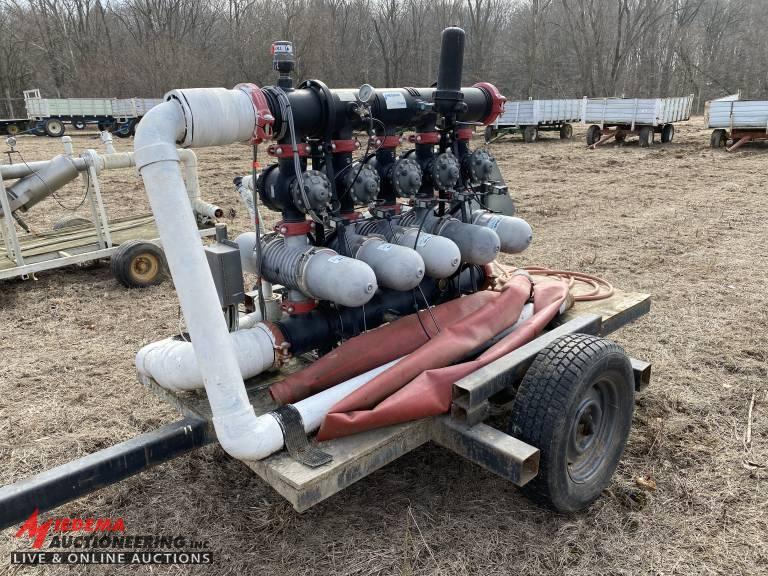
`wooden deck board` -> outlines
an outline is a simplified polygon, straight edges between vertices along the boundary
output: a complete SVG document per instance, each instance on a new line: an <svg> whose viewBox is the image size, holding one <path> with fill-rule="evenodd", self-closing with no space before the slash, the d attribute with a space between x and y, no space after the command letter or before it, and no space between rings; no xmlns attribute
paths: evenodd
<svg viewBox="0 0 768 576"><path fill-rule="evenodd" d="M283 451L263 460L245 463L292 504L296 510L303 511L430 440L432 419L420 420L318 444L320 448L333 456L332 462L317 468L310 468L297 462ZM650 305L650 295L617 290L610 299L592 302L577 302L565 316L570 319L584 313L600 314L603 318L604 334L647 312ZM151 380L142 382L164 400L176 407L183 415L201 417L210 423L211 417L210 409L204 392L177 394L164 389ZM275 408L267 389L270 384L279 380L285 373L300 369L304 362L296 360L280 371L268 373L250 380L246 383L249 396L257 414L263 414Z"/></svg>
<svg viewBox="0 0 768 576"><path fill-rule="evenodd" d="M90 225L67 228L63 230L19 235L19 241L22 251L22 255L28 263L43 261L57 256L58 252L63 251L73 254L77 254L98 249L98 241L95 228ZM150 214L116 219L110 222L110 229L114 246L132 239L156 239L158 234L153 218ZM17 265L8 257L4 244L0 243L0 271L13 268Z"/></svg>

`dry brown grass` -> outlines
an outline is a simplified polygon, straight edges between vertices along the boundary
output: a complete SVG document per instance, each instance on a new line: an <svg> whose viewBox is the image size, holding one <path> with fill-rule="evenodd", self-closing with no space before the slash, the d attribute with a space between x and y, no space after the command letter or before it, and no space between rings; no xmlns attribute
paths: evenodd
<svg viewBox="0 0 768 576"><path fill-rule="evenodd" d="M768 470L745 467L744 460L768 465L768 388L767 201L764 187L767 146L755 145L731 155L708 150L708 134L698 120L679 126L674 144L645 150L633 145L585 151L581 129L571 143L549 138L533 146L512 141L491 145L500 160L521 214L533 224L536 238L528 254L509 262L578 269L605 276L623 289L652 292L653 313L615 336L633 355L654 362L653 385L639 398L630 444L610 489L585 513L563 517L535 507L506 483L438 447L427 446L404 457L301 516L242 465L212 446L60 508L62 515L123 516L130 532L181 533L211 540L218 559L214 568L194 571L221 574L686 574L768 574ZM4 367L0 379L0 474L5 484L174 420L177 416L134 381L133 355L141 345L177 330L177 302L169 283L143 292L121 290L104 269L42 274L37 282L4 282L0 287L0 348ZM234 146L200 151L204 196L223 205L235 205L229 179L249 166L247 149ZM137 177L127 172L105 178L104 190L113 217L147 205ZM49 139L20 138L27 160L49 158L61 145ZM30 222L42 229L54 219L55 204L49 201L30 213ZM743 445L749 401L755 393L751 450ZM9 529L0 540L0 567L17 544ZM640 477L656 481L654 492L637 485ZM95 144L76 137L77 149ZM186 573L180 566L155 573Z"/></svg>

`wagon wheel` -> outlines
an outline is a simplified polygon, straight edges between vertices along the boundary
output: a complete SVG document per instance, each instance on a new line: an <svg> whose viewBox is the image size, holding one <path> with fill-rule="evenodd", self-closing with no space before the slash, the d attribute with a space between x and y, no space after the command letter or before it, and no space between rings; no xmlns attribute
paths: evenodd
<svg viewBox="0 0 768 576"><path fill-rule="evenodd" d="M112 121L102 120L98 122L98 130L101 131L107 131L111 132L115 129L116 125L115 121Z"/></svg>
<svg viewBox="0 0 768 576"><path fill-rule="evenodd" d="M588 128L586 138L587 144L591 146L599 141L601 137L602 133L600 126L596 125L592 125Z"/></svg>
<svg viewBox="0 0 768 576"><path fill-rule="evenodd" d="M614 137L615 141L620 144L624 143L626 139L627 134L625 132L618 130L616 130Z"/></svg>
<svg viewBox="0 0 768 576"><path fill-rule="evenodd" d="M528 125L530 126L525 126L523 133L524 141L527 143L535 143L538 139L538 127L533 125Z"/></svg>
<svg viewBox="0 0 768 576"><path fill-rule="evenodd" d="M649 147L653 143L654 139L654 132L653 127L649 126L644 126L640 128L639 135L639 142L641 147Z"/></svg>
<svg viewBox="0 0 768 576"><path fill-rule="evenodd" d="M120 245L111 258L110 265L112 274L119 283L128 288L138 288L156 285L162 282L164 277L165 263L164 255L160 247L150 242L139 240L131 240Z"/></svg>
<svg viewBox="0 0 768 576"><path fill-rule="evenodd" d="M559 135L561 139L568 139L572 138L573 132L572 124L566 123L560 127Z"/></svg>
<svg viewBox="0 0 768 576"><path fill-rule="evenodd" d="M662 129L661 136L661 143L668 143L672 142L675 133L675 129L673 124L665 124Z"/></svg>
<svg viewBox="0 0 768 576"><path fill-rule="evenodd" d="M42 122L38 121L35 126L32 130L33 134L37 136L44 136L46 135L46 131Z"/></svg>
<svg viewBox="0 0 768 576"><path fill-rule="evenodd" d="M84 130L86 127L86 123L84 120L78 119L80 120L73 120L72 123L73 128L77 130Z"/></svg>
<svg viewBox="0 0 768 576"><path fill-rule="evenodd" d="M46 134L50 137L59 137L63 136L65 132L65 128L64 123L60 120L56 118L48 118L44 124L44 130Z"/></svg>
<svg viewBox="0 0 768 576"><path fill-rule="evenodd" d="M15 124L11 124L6 127L7 134L11 136L16 136L20 131L19 126Z"/></svg>
<svg viewBox="0 0 768 576"><path fill-rule="evenodd" d="M728 138L726 130L722 129L717 129L712 132L710 143L711 148L725 148L727 143Z"/></svg>
<svg viewBox="0 0 768 576"><path fill-rule="evenodd" d="M584 334L572 334L559 339L539 353L525 375L515 398L510 419L509 434L540 449L539 475L522 489L532 498L562 512L571 512L583 509L595 500L609 483L621 457L630 431L634 404L634 381L630 360L620 346L608 340Z"/></svg>

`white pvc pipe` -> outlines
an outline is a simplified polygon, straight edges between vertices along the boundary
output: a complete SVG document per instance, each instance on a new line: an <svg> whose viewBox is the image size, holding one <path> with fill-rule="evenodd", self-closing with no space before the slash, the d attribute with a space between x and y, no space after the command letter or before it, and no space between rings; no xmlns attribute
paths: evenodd
<svg viewBox="0 0 768 576"><path fill-rule="evenodd" d="M302 400L292 405L300 412L304 424L305 432L310 433L318 429L331 407L344 398L404 358L404 356L371 370Z"/></svg>
<svg viewBox="0 0 768 576"><path fill-rule="evenodd" d="M151 109L138 126L134 143L136 164L143 178L191 339L194 352L213 415L212 419L218 439L225 451L237 459L250 460L261 456L267 446L268 430L274 430L274 418L257 419L248 398L235 351L221 310L217 293L203 249L182 177L176 143L181 142L185 145L220 145L249 140L256 122L256 113L249 95L240 90L198 89L172 92L168 97L172 99Z"/></svg>
<svg viewBox="0 0 768 576"><path fill-rule="evenodd" d="M319 428L324 418L332 407L338 402L402 359L400 358L364 373L307 398L293 405L298 411L302 418L305 433L310 434ZM284 437L281 427L270 412L255 419L258 430L260 435L258 449L251 451L251 460L260 460L284 448Z"/></svg>
<svg viewBox="0 0 768 576"><path fill-rule="evenodd" d="M109 154L115 154L116 152L115 148L114 148L112 135L108 130L104 130L99 132L101 142L104 144L106 152Z"/></svg>
<svg viewBox="0 0 768 576"><path fill-rule="evenodd" d="M134 362L139 373L152 378L164 388L178 392L203 389L204 383L191 341L168 338L150 344L140 349ZM260 313L256 312L240 318L240 329L229 334L230 340L228 347L234 350L242 378L250 378L273 366L275 361L275 344L274 335L260 321Z"/></svg>

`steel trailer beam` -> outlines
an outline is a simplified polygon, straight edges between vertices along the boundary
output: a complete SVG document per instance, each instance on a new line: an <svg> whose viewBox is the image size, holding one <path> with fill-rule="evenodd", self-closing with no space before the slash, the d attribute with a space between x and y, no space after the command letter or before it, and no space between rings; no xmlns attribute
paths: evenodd
<svg viewBox="0 0 768 576"><path fill-rule="evenodd" d="M35 510L46 511L112 484L195 449L199 448L212 441L208 423L201 419L188 417L105 449L0 488L0 529L4 529L24 521Z"/></svg>

